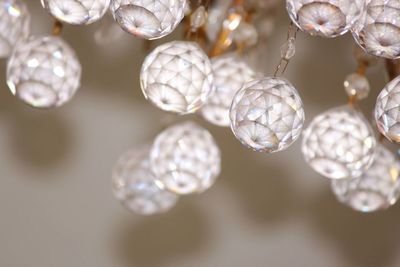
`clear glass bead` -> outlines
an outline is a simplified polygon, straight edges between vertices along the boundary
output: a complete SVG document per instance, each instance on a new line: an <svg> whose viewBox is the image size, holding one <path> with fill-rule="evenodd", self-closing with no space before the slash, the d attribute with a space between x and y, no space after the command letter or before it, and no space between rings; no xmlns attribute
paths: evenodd
<svg viewBox="0 0 400 267"><path fill-rule="evenodd" d="M21 41L26 41L30 33L30 14L24 2L17 0L0 0L0 58L4 58L10 56L14 47Z"/></svg>
<svg viewBox="0 0 400 267"><path fill-rule="evenodd" d="M350 96L356 96L358 100L368 97L370 89L370 87L368 79L363 75L361 75L357 73L353 73L349 75L345 78L344 84L345 90L349 97Z"/></svg>
<svg viewBox="0 0 400 267"><path fill-rule="evenodd" d="M398 0L371 0L367 6L367 10L362 17L356 24L353 30L353 35L358 44L368 53L378 56L393 59L400 58L400 6Z"/></svg>
<svg viewBox="0 0 400 267"><path fill-rule="evenodd" d="M374 112L376 122L379 130L385 137L394 142L400 143L400 76L399 76L387 84L378 96Z"/></svg>
<svg viewBox="0 0 400 267"><path fill-rule="evenodd" d="M203 105L213 90L213 77L211 63L208 57L196 42L174 41L159 46L147 56L142 66L140 78L141 82L141 87L146 99L148 99L158 107L163 110L182 114L193 113Z"/></svg>
<svg viewBox="0 0 400 267"><path fill-rule="evenodd" d="M302 101L297 91L290 82L281 78L274 78L270 77L252 81L244 85L236 94L232 103L230 111L231 128L237 139L241 141L244 145L257 151L270 153L280 151L287 148L300 136L304 122L304 113Z"/></svg>
<svg viewBox="0 0 400 267"><path fill-rule="evenodd" d="M178 199L177 195L171 192L162 189L157 185L158 181L151 170L150 166L149 157L150 147L145 146L130 150L121 156L114 167L112 178L113 192L115 197L126 207L133 212L143 215L150 215L159 213L163 213L174 207Z"/></svg>
<svg viewBox="0 0 400 267"><path fill-rule="evenodd" d="M158 135L154 142L150 155L151 166L154 172L166 189L181 195L195 193L203 192L212 186L220 172L221 158L219 149L211 134L207 130L192 122L186 122L171 126Z"/></svg>
<svg viewBox="0 0 400 267"><path fill-rule="evenodd" d="M296 50L295 45L295 38L291 37L282 45L281 50L281 57L286 60L290 60L295 54Z"/></svg>
<svg viewBox="0 0 400 267"><path fill-rule="evenodd" d="M329 110L315 117L308 127L304 132L302 144L302 151L306 161L315 171L326 177L334 179L342 179L352 177L358 177L369 167L373 160L376 146L376 140L372 129L367 121L361 113L348 106L344 106Z"/></svg>
<svg viewBox="0 0 400 267"><path fill-rule="evenodd" d="M52 14L56 18L61 21L69 24L78 25L85 25L90 24L102 18L108 9L110 4L110 0L41 0L42 6Z"/></svg>
<svg viewBox="0 0 400 267"><path fill-rule="evenodd" d="M378 145L376 149L376 154L372 164L360 177L356 178L336 180L333 180L331 185L334 193L339 201L349 206L355 210L363 212L371 212L388 208L396 202L400 196L400 182L399 177L400 167L400 163L391 152L382 145Z"/></svg>
<svg viewBox="0 0 400 267"><path fill-rule="evenodd" d="M229 54L217 57L212 59L212 65L214 77L214 83L215 89L201 109L202 116L209 122L219 126L228 127L230 124L229 111L234 95L245 83L255 79L255 73L241 58L234 54Z"/></svg>
<svg viewBox="0 0 400 267"><path fill-rule="evenodd" d="M177 0L173 1L167 0L113 0L110 7L115 19L125 31L134 35L147 39L155 39L160 38L169 34L174 30L183 19L187 1L185 0Z"/></svg>
<svg viewBox="0 0 400 267"><path fill-rule="evenodd" d="M44 36L46 37L32 38L28 41L17 46L8 62L7 71L7 83L12 93L17 96L29 105L40 108L48 108L60 106L70 100L80 86L81 70L81 66L77 58L75 53L65 41L58 37L52 36Z"/></svg>
<svg viewBox="0 0 400 267"><path fill-rule="evenodd" d="M307 32L312 35L316 35L330 38L342 35L349 31L351 28L362 15L365 9L365 0L286 0L288 13L293 22L302 30Z"/></svg>
<svg viewBox="0 0 400 267"><path fill-rule="evenodd" d="M204 6L202 5L201 5L191 14L190 19L190 24L192 29L195 30L196 30L205 25L206 19L206 10Z"/></svg>

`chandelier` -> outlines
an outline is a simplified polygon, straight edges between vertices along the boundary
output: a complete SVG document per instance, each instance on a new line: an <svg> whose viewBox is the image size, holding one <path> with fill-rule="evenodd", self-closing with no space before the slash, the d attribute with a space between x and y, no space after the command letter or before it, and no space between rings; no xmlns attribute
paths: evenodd
<svg viewBox="0 0 400 267"><path fill-rule="evenodd" d="M147 54L140 72L140 86L144 97L157 108L176 115L198 114L207 122L227 129L225 134L233 134L245 147L261 153L275 153L287 149L300 138L302 153L307 164L320 175L329 179L332 191L340 202L358 211L369 212L385 209L396 203L400 195L400 161L383 143L387 139L395 143L400 143L400 74L397 60L400 56L400 0L286 0L287 13L291 20L285 42L281 45L280 58L274 73L264 75L248 64L248 57L262 46L273 30L273 23L277 0L41 0L41 4L55 19L52 33L38 37L30 35L31 16L23 0L0 0L0 57L7 58L7 84L12 94L34 108L51 109L64 105L72 99L80 86L82 68L73 48L61 36L64 24L85 26L103 19L110 32L100 33L98 37L113 40L112 27L119 25L118 30L149 41L165 37L181 25L185 32L181 39L161 44ZM216 182L221 170L221 152L211 133L206 129L192 121L188 120L168 126L149 143L130 149L119 158L112 172L112 187L115 197L130 210L142 216L166 212L172 208L181 196L205 192ZM352 33L356 46L354 55L358 68L345 78L344 88L349 100L344 105L330 109L315 117L308 126L304 125L305 117L301 95L290 81L284 78L285 71L296 52L296 38L298 34L331 38ZM376 100L373 122L369 122L358 107L358 102L368 97L370 88L366 73L367 68L375 64L382 57L391 80L382 90Z"/></svg>

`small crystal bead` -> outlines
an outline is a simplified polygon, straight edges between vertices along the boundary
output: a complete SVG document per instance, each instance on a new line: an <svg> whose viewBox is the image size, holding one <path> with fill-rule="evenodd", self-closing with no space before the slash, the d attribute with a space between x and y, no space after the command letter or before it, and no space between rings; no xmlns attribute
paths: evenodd
<svg viewBox="0 0 400 267"><path fill-rule="evenodd" d="M365 98L369 95L370 87L368 79L364 76L357 73L353 73L353 74L348 75L345 80L344 83L345 90L349 97L350 96L355 96L360 100Z"/></svg>
<svg viewBox="0 0 400 267"><path fill-rule="evenodd" d="M193 13L190 17L190 24L193 31L195 31L204 25L206 21L206 10L204 6L199 6Z"/></svg>
<svg viewBox="0 0 400 267"><path fill-rule="evenodd" d="M290 60L295 54L296 50L295 45L295 38L291 37L282 45L281 50L281 57L286 60Z"/></svg>
<svg viewBox="0 0 400 267"><path fill-rule="evenodd" d="M242 21L239 25L237 29L233 32L233 38L237 43L246 45L247 47L252 46L256 44L258 40L258 33L254 25Z"/></svg>

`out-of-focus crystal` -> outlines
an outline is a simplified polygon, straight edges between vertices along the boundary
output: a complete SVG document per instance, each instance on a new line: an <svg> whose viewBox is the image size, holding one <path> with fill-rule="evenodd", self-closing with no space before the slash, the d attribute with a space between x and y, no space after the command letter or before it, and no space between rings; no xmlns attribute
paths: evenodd
<svg viewBox="0 0 400 267"><path fill-rule="evenodd" d="M396 78L388 83L380 93L377 99L374 113L377 124L379 130L385 137L394 142L400 143L400 75Z"/></svg>
<svg viewBox="0 0 400 267"><path fill-rule="evenodd" d="M108 9L110 4L110 0L41 0L43 7L47 10L56 18L61 21L69 24L80 25L85 25L90 24L101 19Z"/></svg>
<svg viewBox="0 0 400 267"><path fill-rule="evenodd" d="M353 30L353 35L358 44L367 52L373 55L393 59L400 58L400 6L398 0L372 0L368 2L367 10L362 17L356 24Z"/></svg>
<svg viewBox="0 0 400 267"><path fill-rule="evenodd" d="M203 26L205 24L206 20L206 10L204 6L202 5L201 5L191 14L190 19L190 23L192 30L196 30Z"/></svg>
<svg viewBox="0 0 400 267"><path fill-rule="evenodd" d="M158 107L164 110L181 114L193 113L203 105L213 90L213 77L211 63L208 57L199 46L196 42L174 41L159 46L147 56L142 66L141 73L141 87L145 97Z"/></svg>
<svg viewBox="0 0 400 267"><path fill-rule="evenodd" d="M178 199L178 195L163 189L157 185L158 182L150 167L149 156L150 147L144 146L146 147L137 148L130 150L121 156L114 167L112 178L113 192L115 197L126 207L133 212L143 215L150 215L159 213L163 213L171 209L176 203Z"/></svg>
<svg viewBox="0 0 400 267"><path fill-rule="evenodd" d="M307 32L312 35L316 35L330 38L345 34L347 32L351 29L364 12L365 8L365 0L286 0L287 9L291 19L300 29Z"/></svg>
<svg viewBox="0 0 400 267"><path fill-rule="evenodd" d="M345 179L351 177L359 177L370 165L375 155L376 141L373 131L369 124L361 113L348 106L344 106L329 110L315 117L308 127L304 132L302 144L302 151L306 161L315 171L326 177L334 179Z"/></svg>
<svg viewBox="0 0 400 267"><path fill-rule="evenodd" d="M237 28L233 33L233 38L237 43L242 44L243 44L248 47L257 44L258 38L258 33L254 25L251 24L246 22L242 21Z"/></svg>
<svg viewBox="0 0 400 267"><path fill-rule="evenodd" d="M344 85L346 93L350 96L356 96L358 100L359 99L363 99L367 97L369 93L370 89L370 87L368 79L363 75L361 75L357 73L352 73L346 77L345 82L344 80Z"/></svg>
<svg viewBox="0 0 400 267"><path fill-rule="evenodd" d="M17 96L29 105L40 108L48 108L61 106L73 97L80 85L81 71L81 66L72 48L64 41L61 38L53 36L46 36L44 37L34 38L17 46L8 62L7 71L7 83L12 93Z"/></svg>
<svg viewBox="0 0 400 267"><path fill-rule="evenodd" d="M0 0L0 58L7 57L11 55L12 51L17 44L22 41L26 41L30 33L30 15L28 10L26 6L23 1L17 0Z"/></svg>
<svg viewBox="0 0 400 267"><path fill-rule="evenodd" d="M175 193L183 195L203 192L212 186L220 172L221 158L219 149L211 134L207 130L192 122L185 122L169 127L157 136L153 145L150 155L151 164L153 171L165 188Z"/></svg>
<svg viewBox="0 0 400 267"><path fill-rule="evenodd" d="M290 60L295 54L296 50L295 45L295 38L291 37L282 45L281 50L281 57L286 60Z"/></svg>
<svg viewBox="0 0 400 267"><path fill-rule="evenodd" d="M378 145L376 149L376 154L372 164L361 176L357 178L337 180L332 180L332 189L338 200L343 203L358 211L365 212L371 212L388 208L396 202L400 196L400 182L399 178L400 168L400 163L392 153L382 145Z"/></svg>
<svg viewBox="0 0 400 267"><path fill-rule="evenodd" d="M173 1L167 0L113 0L110 7L115 19L125 31L139 37L147 39L155 39L163 37L171 33L178 25L182 21L187 4L187 0L177 0Z"/></svg>
<svg viewBox="0 0 400 267"><path fill-rule="evenodd" d="M202 116L208 121L219 126L230 126L229 111L234 95L245 83L255 79L255 73L240 57L234 54L228 54L222 56L216 57L212 59L212 65L214 77L214 81L215 89L201 109Z"/></svg>
<svg viewBox="0 0 400 267"><path fill-rule="evenodd" d="M270 153L280 151L287 148L300 136L304 122L304 113L302 101L297 91L290 82L281 78L269 77L252 81L245 84L235 95L230 111L231 128L237 139L246 146L260 152L266 152Z"/></svg>

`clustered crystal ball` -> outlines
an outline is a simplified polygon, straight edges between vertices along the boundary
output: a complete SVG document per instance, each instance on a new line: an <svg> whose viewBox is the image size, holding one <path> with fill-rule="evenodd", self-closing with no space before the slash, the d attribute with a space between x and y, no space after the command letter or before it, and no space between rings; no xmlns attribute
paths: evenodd
<svg viewBox="0 0 400 267"><path fill-rule="evenodd" d="M169 127L157 136L153 144L153 147L150 153L150 160L152 168L155 174L166 189L178 194L184 195L194 193L199 193L203 192L212 186L220 172L221 164L221 157L219 149L211 134L207 130L192 122L185 122Z"/></svg>
<svg viewBox="0 0 400 267"><path fill-rule="evenodd" d="M90 24L102 18L108 9L110 4L110 0L41 0L42 6L52 14L56 18L61 21L69 24L78 25L85 25Z"/></svg>
<svg viewBox="0 0 400 267"><path fill-rule="evenodd" d="M28 41L17 46L8 62L7 69L7 83L12 93L17 96L29 105L40 108L48 108L60 106L68 101L73 97L80 85L81 71L81 66L77 58L75 53L65 41L58 37L49 36L33 38Z"/></svg>
<svg viewBox="0 0 400 267"><path fill-rule="evenodd" d="M181 114L193 113L201 107L206 101L213 90L213 77L211 63L208 57L196 42L174 41L159 46L147 56L142 66L140 77L142 91L146 98L158 107L163 110Z"/></svg>
<svg viewBox="0 0 400 267"><path fill-rule="evenodd" d="M19 0L0 0L0 58L7 57L11 55L12 51L17 44L22 41L26 41L29 36L30 32L30 15L26 6L25 3Z"/></svg>
<svg viewBox="0 0 400 267"><path fill-rule="evenodd" d="M302 30L312 35L316 35L329 38L336 37L344 34L349 31L363 14L365 10L365 0L287 0L286 4L289 15L293 22Z"/></svg>
<svg viewBox="0 0 400 267"><path fill-rule="evenodd" d="M399 76L387 84L378 96L374 112L375 118L379 131L386 137L391 141L399 143L400 141L400 76Z"/></svg>
<svg viewBox="0 0 400 267"><path fill-rule="evenodd" d="M127 32L146 39L155 39L163 37L171 33L183 19L186 6L186 0L113 0L110 7L112 13L118 24Z"/></svg>
<svg viewBox="0 0 400 267"><path fill-rule="evenodd" d="M211 62L213 71L215 89L201 109L202 116L208 121L216 125L226 127L230 126L229 111L234 95L245 83L255 79L256 76L254 71L238 56L234 54L229 54L213 58Z"/></svg>
<svg viewBox="0 0 400 267"><path fill-rule="evenodd" d="M297 91L289 81L281 78L274 78L270 77L252 81L244 85L236 94L233 100L230 112L231 128L236 138L246 146L256 151L272 153L286 149L300 136L303 127L305 116L301 99Z"/></svg>
<svg viewBox="0 0 400 267"><path fill-rule="evenodd" d="M115 165L112 177L113 192L115 197L125 206L130 210L141 215L149 215L166 212L172 208L176 203L178 199L177 195L162 189L157 184L157 180L150 168L149 155L150 147L144 147L132 149L121 156Z"/></svg>
<svg viewBox="0 0 400 267"><path fill-rule="evenodd" d="M343 203L358 211L365 212L371 212L388 208L396 202L400 196L400 182L399 177L400 167L400 163L392 153L382 145L378 145L376 149L376 155L372 164L360 177L351 179L333 180L332 183L332 189L338 200Z"/></svg>
<svg viewBox="0 0 400 267"><path fill-rule="evenodd" d="M400 5L398 0L370 0L367 6L367 11L361 19L356 24L353 30L353 35L358 44L368 53L381 57L395 59L400 57Z"/></svg>
<svg viewBox="0 0 400 267"><path fill-rule="evenodd" d="M329 110L315 117L308 127L304 132L302 147L302 151L306 161L315 171L326 177L334 179L342 179L360 176L371 164L375 154L376 142L373 131L368 122L361 113L348 106L344 106Z"/></svg>

